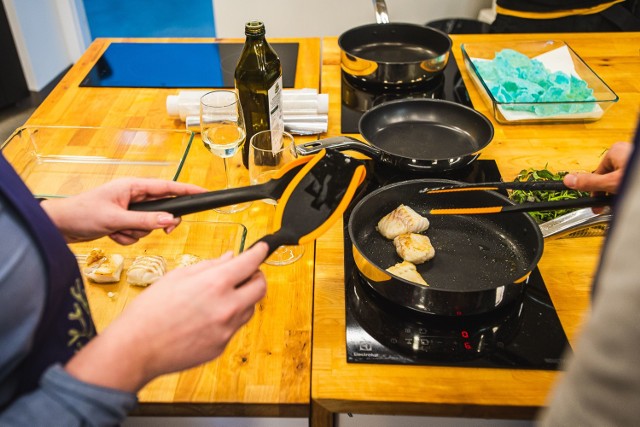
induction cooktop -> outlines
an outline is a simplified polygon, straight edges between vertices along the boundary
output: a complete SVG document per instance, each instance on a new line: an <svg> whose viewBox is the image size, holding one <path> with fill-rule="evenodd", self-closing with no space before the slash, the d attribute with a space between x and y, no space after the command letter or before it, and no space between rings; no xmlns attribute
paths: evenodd
<svg viewBox="0 0 640 427"><path fill-rule="evenodd" d="M417 312L391 302L372 290L358 270L354 263L348 229L348 210L345 214L344 245L346 330L347 362L352 363L373 363L409 365L435 365L444 366L555 370L560 369L565 351L570 348L568 341L539 270L535 268L524 284L525 290L520 298L512 303L483 314L463 316L441 316ZM439 177L467 182L479 182L500 181L501 177L494 160L476 160L472 164ZM371 179L359 197L381 186L400 181L424 176L404 172L392 167L373 163Z"/></svg>
<svg viewBox="0 0 640 427"><path fill-rule="evenodd" d="M244 43L111 43L81 83L80 87L127 87L150 88L234 88L234 71ZM282 63L284 88L294 88L299 43L271 43Z"/></svg>

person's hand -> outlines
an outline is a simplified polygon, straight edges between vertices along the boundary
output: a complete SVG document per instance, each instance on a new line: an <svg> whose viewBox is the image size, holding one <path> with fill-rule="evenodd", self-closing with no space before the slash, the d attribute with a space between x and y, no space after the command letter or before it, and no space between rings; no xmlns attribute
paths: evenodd
<svg viewBox="0 0 640 427"><path fill-rule="evenodd" d="M264 297L266 290L265 278L258 268L267 256L268 246L264 243L259 243L233 259L229 253L216 260L204 261L192 266L173 270L140 294L111 325L72 358L65 367L70 374L83 381L107 387L134 392L156 376L189 368L210 360L220 355L235 332L251 318L256 303Z"/></svg>
<svg viewBox="0 0 640 427"><path fill-rule="evenodd" d="M567 187L575 190L592 192L594 195L600 193L609 193L613 194L617 193L620 184L627 164L633 149L633 145L625 142L619 142L612 145L610 149L606 152L605 156L595 171L591 173L568 174L564 176L563 181Z"/></svg>
<svg viewBox="0 0 640 427"><path fill-rule="evenodd" d="M143 212L131 211L127 209L130 203L156 199L163 197L196 194L207 190L194 185L159 179L124 178L115 180L91 190L68 198L44 200L41 205L69 243L92 240L108 235L113 240L124 245L133 244L153 230L163 228L168 234L180 223L180 219L166 212Z"/></svg>

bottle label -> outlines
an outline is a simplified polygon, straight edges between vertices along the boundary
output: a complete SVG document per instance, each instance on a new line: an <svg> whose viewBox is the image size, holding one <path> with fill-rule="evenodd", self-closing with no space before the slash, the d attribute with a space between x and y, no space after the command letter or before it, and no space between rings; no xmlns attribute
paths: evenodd
<svg viewBox="0 0 640 427"><path fill-rule="evenodd" d="M274 151L279 150L282 144L282 134L284 131L283 104L282 91L282 76L280 76L268 90L268 97L270 120L270 127L272 134L272 146Z"/></svg>

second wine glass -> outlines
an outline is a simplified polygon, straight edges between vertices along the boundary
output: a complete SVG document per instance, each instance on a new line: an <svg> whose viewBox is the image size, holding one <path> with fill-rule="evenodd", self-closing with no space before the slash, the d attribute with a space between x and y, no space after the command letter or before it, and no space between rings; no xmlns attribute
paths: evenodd
<svg viewBox="0 0 640 427"><path fill-rule="evenodd" d="M269 181L282 168L297 157L293 136L286 132L280 133L276 131L266 130L257 133L251 137L249 149L249 171L251 184L260 184ZM281 246L264 262L271 265L286 265L297 261L304 253L304 246L300 245L293 246ZM271 199L264 199L263 202L274 205L270 212L269 231L273 233L273 216L277 202Z"/></svg>
<svg viewBox="0 0 640 427"><path fill-rule="evenodd" d="M223 159L224 167L225 188L233 188L248 185L248 174L242 163L242 148L246 141L246 129L241 106L236 91L226 90L218 90L206 93L200 99L200 119L201 137L205 145L211 153ZM251 203L243 203L216 209L218 213L233 213L241 211L249 207Z"/></svg>

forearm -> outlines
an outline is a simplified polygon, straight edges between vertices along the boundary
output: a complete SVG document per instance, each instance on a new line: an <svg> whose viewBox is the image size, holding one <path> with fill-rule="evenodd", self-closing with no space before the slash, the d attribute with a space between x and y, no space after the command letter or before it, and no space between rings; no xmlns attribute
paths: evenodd
<svg viewBox="0 0 640 427"><path fill-rule="evenodd" d="M148 372L150 355L144 338L137 336L135 325L122 329L122 321L119 317L105 330L89 343L66 364L65 370L79 380L99 386L135 393L147 383L155 375Z"/></svg>
<svg viewBox="0 0 640 427"><path fill-rule="evenodd" d="M0 416L0 425L21 426L50 425L55 420L56 425L73 426L108 426L117 425L123 421L131 410L135 407L137 400L134 394L101 387L81 382L74 378L57 365L45 372L42 379L40 388L33 392L18 399L2 412Z"/></svg>
<svg viewBox="0 0 640 427"><path fill-rule="evenodd" d="M69 209L64 206L68 203L65 199L43 199L40 203L40 205L54 224L62 234L67 242L74 241L69 234L69 228L68 224L70 220L68 213Z"/></svg>

